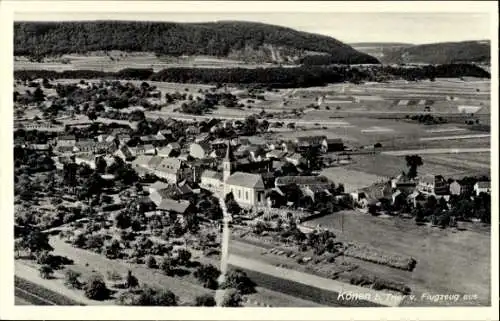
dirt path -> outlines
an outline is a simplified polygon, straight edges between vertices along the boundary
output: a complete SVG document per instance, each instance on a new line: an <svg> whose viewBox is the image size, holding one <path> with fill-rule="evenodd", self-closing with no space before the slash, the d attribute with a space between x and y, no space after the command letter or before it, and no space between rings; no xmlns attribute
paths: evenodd
<svg viewBox="0 0 500 321"><path fill-rule="evenodd" d="M474 153L489 152L492 150L489 148L429 148L427 149L404 150L392 151L387 151L381 152L382 154L396 156L401 156L417 154L443 154L466 153Z"/></svg>

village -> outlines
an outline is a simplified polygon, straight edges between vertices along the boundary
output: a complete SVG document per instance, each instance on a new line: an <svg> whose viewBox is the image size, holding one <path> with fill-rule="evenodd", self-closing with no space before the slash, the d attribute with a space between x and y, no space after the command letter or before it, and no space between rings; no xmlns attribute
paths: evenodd
<svg viewBox="0 0 500 321"><path fill-rule="evenodd" d="M220 105L233 106L236 98L222 87L191 90L194 94L166 93L143 81L139 86L125 81L75 82L52 84L47 78L17 83L33 90L15 96L18 114L14 121L15 201L16 234L20 237L19 250L33 250L26 239L33 231L23 230L27 226L36 226L42 231L59 236L51 239L50 247L73 256L75 248L93 251L110 260L121 260L159 270L169 277L168 285L172 288L176 278L199 285L196 291L183 290L180 282L173 290L183 304L192 304L193 294L206 295L213 289L217 273L222 213L216 196L223 195L231 219L232 243L236 254L244 256L244 247L267 248L264 252L251 255L266 259L270 267L279 266L370 289L405 295L413 290L403 282L359 270L359 260L410 272L419 264L418 258L402 253L392 253L366 244L336 238L344 227L330 227L332 222L347 215L368 215L380 220L411 220L415 226L459 230L469 222L491 223L489 176L450 177L419 170L426 161L425 155L409 154L391 176L370 175L349 167L359 156L380 154L380 142L368 147L323 135L307 135L284 137L273 134L283 112L251 114L242 119L207 118L202 120L149 117L165 99L168 103L205 109ZM255 279L248 264L234 261L229 263L239 268L236 278ZM123 304L134 304L138 293L120 291L115 297ZM134 268L134 275L142 281L148 279L146 271ZM324 102L321 97L308 108L316 109ZM291 130L300 130L298 123L286 125ZM338 261L337 257L353 258L354 262ZM241 300L256 292L246 289ZM77 275L88 273L84 267ZM262 296L254 302L265 302ZM143 108L133 106L134 101ZM270 280L257 280L264 284Z"/></svg>

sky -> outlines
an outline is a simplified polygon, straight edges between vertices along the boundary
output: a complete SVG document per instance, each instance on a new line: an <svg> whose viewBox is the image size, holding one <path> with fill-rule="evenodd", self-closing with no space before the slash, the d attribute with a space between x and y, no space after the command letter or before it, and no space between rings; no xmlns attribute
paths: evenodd
<svg viewBox="0 0 500 321"><path fill-rule="evenodd" d="M412 13L381 12L367 13L352 12L344 13L339 12L317 13L213 13L164 13L86 13L46 13L42 14L25 12L14 16L14 20L47 21L82 20L139 20L185 22L205 22L221 20L239 20L261 22L284 26L303 31L331 36L346 43L367 42L398 42L418 44L440 42L490 39L491 32L490 28L491 24L489 15L481 13Z"/></svg>

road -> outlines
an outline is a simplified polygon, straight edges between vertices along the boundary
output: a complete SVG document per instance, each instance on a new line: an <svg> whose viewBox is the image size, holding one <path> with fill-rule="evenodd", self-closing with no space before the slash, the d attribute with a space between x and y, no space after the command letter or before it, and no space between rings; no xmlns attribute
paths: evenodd
<svg viewBox="0 0 500 321"><path fill-rule="evenodd" d="M29 281L19 277L15 276L14 284L15 290L16 304L27 305L84 305L82 304L55 292Z"/></svg>
<svg viewBox="0 0 500 321"><path fill-rule="evenodd" d="M425 149L406 150L388 151L384 151L380 153L393 156L401 156L418 154L422 155L423 154L447 154L470 153L479 153L490 152L492 148L429 148Z"/></svg>

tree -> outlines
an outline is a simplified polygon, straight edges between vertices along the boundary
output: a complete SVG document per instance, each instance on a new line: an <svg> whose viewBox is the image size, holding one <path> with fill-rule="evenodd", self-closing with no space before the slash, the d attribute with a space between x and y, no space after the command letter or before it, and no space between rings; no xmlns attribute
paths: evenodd
<svg viewBox="0 0 500 321"><path fill-rule="evenodd" d="M186 265L188 264L190 260L192 255L190 251L185 249L179 249L177 255L177 262L181 265Z"/></svg>
<svg viewBox="0 0 500 321"><path fill-rule="evenodd" d="M244 122L244 126L246 134L247 135L255 135L257 131L258 126L258 122L256 117L252 115L246 118Z"/></svg>
<svg viewBox="0 0 500 321"><path fill-rule="evenodd" d="M100 275L92 275L88 280L85 285L84 288L85 296L90 299L95 300L99 300L99 301L107 299L109 295L109 290L106 285L103 279Z"/></svg>
<svg viewBox="0 0 500 321"><path fill-rule="evenodd" d="M129 288L134 288L139 286L139 283L137 278L133 275L132 276L132 272L129 270L127 274L126 281L126 287Z"/></svg>
<svg viewBox="0 0 500 321"><path fill-rule="evenodd" d="M214 266L209 264L207 265L203 265L199 267L195 271L193 275L202 283L205 288L214 289L218 288L217 287L217 280L220 275L220 271Z"/></svg>
<svg viewBox="0 0 500 321"><path fill-rule="evenodd" d="M29 250L31 255L38 253L45 250L47 251L51 251L54 249L50 246L49 241L47 234L43 233L37 228L31 228L28 233L23 236L21 240L21 244L22 248Z"/></svg>
<svg viewBox="0 0 500 321"><path fill-rule="evenodd" d="M131 225L131 219L129 215L123 211L120 211L115 217L115 226L123 230L129 228Z"/></svg>
<svg viewBox="0 0 500 321"><path fill-rule="evenodd" d="M104 174L106 171L107 164L105 160L101 157L98 157L96 161L96 169L97 173L102 174Z"/></svg>
<svg viewBox="0 0 500 321"><path fill-rule="evenodd" d="M34 103L35 102L43 102L45 99L45 95L43 91L40 87L37 87L33 94Z"/></svg>
<svg viewBox="0 0 500 321"><path fill-rule="evenodd" d="M255 292L255 284L246 274L246 273L238 269L229 271L226 277L226 279L222 285L222 289L227 289L231 288L236 289L243 294L249 294Z"/></svg>
<svg viewBox="0 0 500 321"><path fill-rule="evenodd" d="M146 264L148 268L156 268L158 267L157 264L155 257L151 255L152 256L148 256L148 258L146 260Z"/></svg>
<svg viewBox="0 0 500 321"><path fill-rule="evenodd" d="M81 275L80 273L72 270L67 270L65 273L64 282L66 286L77 289L80 289L82 285L79 279L79 278Z"/></svg>
<svg viewBox="0 0 500 321"><path fill-rule="evenodd" d="M195 299L195 306L215 306L216 304L215 298L211 295L209 294L205 294L203 295L197 296Z"/></svg>
<svg viewBox="0 0 500 321"><path fill-rule="evenodd" d="M54 271L52 267L50 265L46 264L42 265L41 265L39 269L40 276L44 279L48 279L49 278L53 275Z"/></svg>
<svg viewBox="0 0 500 321"><path fill-rule="evenodd" d="M164 257L160 265L160 268L166 275L171 276L175 273L174 272L175 263L173 259L168 257Z"/></svg>
<svg viewBox="0 0 500 321"><path fill-rule="evenodd" d="M223 299L222 306L225 307L240 307L242 303L242 297L240 293L235 289L231 289L227 291L226 291Z"/></svg>
<svg viewBox="0 0 500 321"><path fill-rule="evenodd" d="M421 157L418 155L409 155L405 157L407 166L409 167L408 177L411 179L417 177L417 171L418 167L423 165L423 161Z"/></svg>

